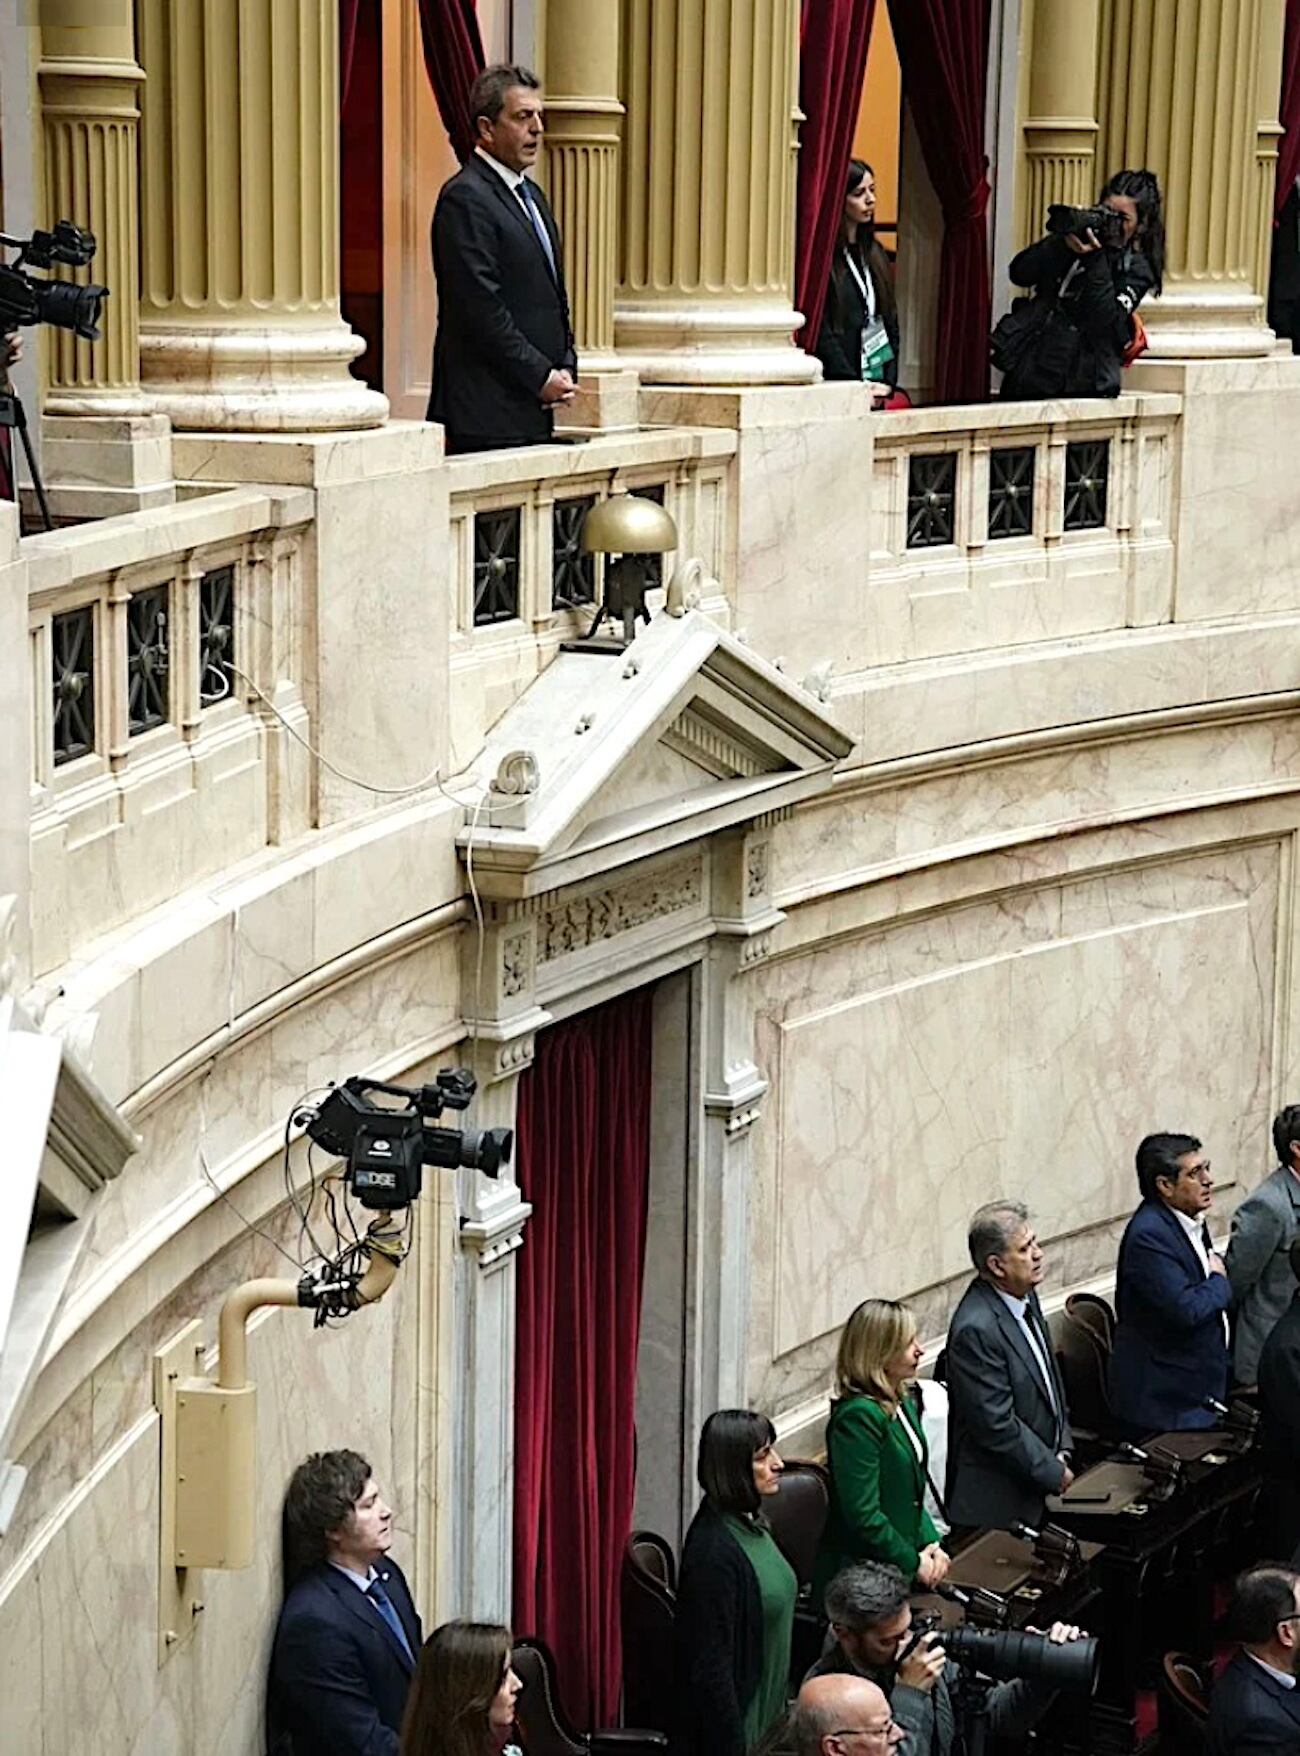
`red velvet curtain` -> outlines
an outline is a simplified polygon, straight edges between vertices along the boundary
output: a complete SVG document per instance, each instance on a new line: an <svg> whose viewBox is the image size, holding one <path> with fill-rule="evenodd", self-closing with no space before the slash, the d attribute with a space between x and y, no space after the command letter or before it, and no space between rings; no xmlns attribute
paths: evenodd
<svg viewBox="0 0 1300 1756"><path fill-rule="evenodd" d="M339 0L339 54L340 76L340 113L346 108L350 84L355 47L360 0Z"/></svg>
<svg viewBox="0 0 1300 1756"><path fill-rule="evenodd" d="M515 1414L514 1627L517 1634L540 1634L556 1653L562 1704L581 1729L617 1724L621 1679L619 1581L622 1552L631 1527L635 1469L635 1398L649 1163L652 989L644 988L547 1030L538 1038L535 1061L521 1079L518 1109L518 1161L521 1190L533 1206L518 1267Z"/></svg>
<svg viewBox="0 0 1300 1756"><path fill-rule="evenodd" d="M424 59L443 123L459 160L463 165L474 149L474 136L469 114L469 95L474 79L486 64L476 13L475 0L418 0Z"/></svg>
<svg viewBox="0 0 1300 1756"><path fill-rule="evenodd" d="M1300 172L1300 0L1288 0L1285 30L1280 118L1285 132L1280 142L1275 204L1275 218L1279 216Z"/></svg>
<svg viewBox="0 0 1300 1756"><path fill-rule="evenodd" d="M862 96L875 0L803 0L801 24L800 107L804 115L798 165L797 236L794 303L805 319L800 339L805 351L813 351L821 323L844 198L845 176Z"/></svg>
<svg viewBox="0 0 1300 1756"><path fill-rule="evenodd" d="M986 400L988 392L988 341L991 307L986 211L990 193L984 144L984 123L991 0L888 0L907 95L930 179L942 207L944 230L938 293L937 392L939 402L962 403Z"/></svg>

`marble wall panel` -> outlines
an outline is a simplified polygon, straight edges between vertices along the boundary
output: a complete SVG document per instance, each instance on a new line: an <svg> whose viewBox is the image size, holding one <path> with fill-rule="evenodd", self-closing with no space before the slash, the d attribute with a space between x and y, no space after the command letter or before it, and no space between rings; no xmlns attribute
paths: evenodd
<svg viewBox="0 0 1300 1756"><path fill-rule="evenodd" d="M150 1353L189 1313L206 1312L208 1337L223 1288L271 1266L264 1244L250 1239L209 1263L202 1277L119 1348L21 1458L32 1472L16 1521L0 1549L0 1746L8 1756L56 1756L87 1748L139 1756L243 1756L259 1748L266 1663L280 1596L279 1506L294 1464L312 1450L350 1444L368 1456L398 1517L394 1554L406 1566L413 1556L415 1462L414 1285L401 1276L387 1299L337 1330L315 1331L308 1313L276 1310L250 1329L250 1375L258 1386L258 1554L251 1569L202 1574L200 1595L205 1607L193 1637L157 1669L158 1427L150 1402Z"/></svg>
<svg viewBox="0 0 1300 1756"><path fill-rule="evenodd" d="M1081 1279L1110 1264L1115 1234L1135 1202L1131 1152L1151 1129L1188 1127L1206 1139L1222 1186L1260 1175L1273 1103L1275 984L1285 844L1277 839L1128 866L1069 882L1032 883L785 959L758 975L760 1055L775 1085L758 1147L761 1186L756 1200L751 1378L763 1406L787 1407L823 1388L837 1329L853 1305L869 1293L915 1300L925 1334L940 1334L967 1268L964 1230L972 1208L1001 1193L1028 1200L1049 1251L1049 1278ZM1221 1225L1233 1196L1221 1196Z"/></svg>

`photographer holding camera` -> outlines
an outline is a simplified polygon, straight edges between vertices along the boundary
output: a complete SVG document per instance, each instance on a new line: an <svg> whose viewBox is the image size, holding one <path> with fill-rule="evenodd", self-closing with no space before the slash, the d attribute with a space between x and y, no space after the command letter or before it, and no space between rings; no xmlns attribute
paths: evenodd
<svg viewBox="0 0 1300 1756"><path fill-rule="evenodd" d="M825 1606L834 1640L807 1677L850 1674L875 1682L888 1697L893 1717L906 1734L904 1749L946 1756L956 1748L967 1680L965 1670L950 1658L937 1634L914 1627L908 1584L897 1567L873 1562L859 1562L841 1571L826 1589ZM1017 1677L995 1684L987 1694L988 1728L995 1737L1023 1737L1044 1716L1057 1691L1051 1682ZM1086 1639L1080 1628L1056 1622L1045 1637L1009 1635L1009 1641L1033 1640L1040 1672L1053 1668L1044 1649Z"/></svg>
<svg viewBox="0 0 1300 1756"><path fill-rule="evenodd" d="M1120 393L1122 367L1139 351L1144 338L1135 312L1145 295L1162 290L1165 246L1161 193L1155 175L1145 168L1119 171L1106 183L1095 209L1049 208L1047 236L1019 253L1010 264L1009 276L1016 285L1034 288L1033 298L1020 298L992 332L991 363L1005 374L1001 392L1004 401L1063 397L1114 397Z"/></svg>

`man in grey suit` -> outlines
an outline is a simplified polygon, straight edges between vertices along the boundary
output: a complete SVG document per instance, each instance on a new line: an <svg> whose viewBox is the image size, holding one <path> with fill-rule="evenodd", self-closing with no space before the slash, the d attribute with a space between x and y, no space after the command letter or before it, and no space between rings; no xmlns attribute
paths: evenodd
<svg viewBox="0 0 1300 1756"><path fill-rule="evenodd" d="M1233 1218L1231 1237L1224 1259L1234 1301L1234 1335L1233 1376L1243 1387L1256 1384L1261 1351L1268 1335L1290 1303L1296 1286L1288 1262L1289 1247L1300 1231L1300 1104L1291 1104L1274 1117L1272 1132L1279 1167L1239 1206Z"/></svg>
<svg viewBox="0 0 1300 1756"><path fill-rule="evenodd" d="M1008 1528L1019 1521L1037 1526L1043 1521L1046 1495L1066 1490L1074 1478L1068 1463L1072 1442L1064 1389L1036 1291L1043 1274L1043 1254L1023 1204L1001 1200L979 1208L972 1219L967 1240L976 1274L954 1314L947 1338L947 1379L950 1401L946 1510L955 1525Z"/></svg>

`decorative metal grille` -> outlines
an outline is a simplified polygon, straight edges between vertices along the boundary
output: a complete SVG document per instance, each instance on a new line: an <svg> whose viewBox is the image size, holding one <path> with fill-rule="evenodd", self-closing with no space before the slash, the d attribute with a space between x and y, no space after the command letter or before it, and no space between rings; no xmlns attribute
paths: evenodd
<svg viewBox="0 0 1300 1756"><path fill-rule="evenodd" d="M95 623L94 606L88 606L56 615L52 618L52 703L54 762L56 767L93 751L95 744Z"/></svg>
<svg viewBox="0 0 1300 1756"><path fill-rule="evenodd" d="M132 737L166 722L169 716L169 588L164 585L131 595L127 605L128 730Z"/></svg>
<svg viewBox="0 0 1300 1756"><path fill-rule="evenodd" d="M1110 442L1105 440L1071 442L1066 449L1065 493L1063 526L1066 531L1102 528L1106 525L1107 510Z"/></svg>
<svg viewBox="0 0 1300 1756"><path fill-rule="evenodd" d="M521 527L521 507L512 507L476 513L474 524L474 626L484 626L515 618L519 612Z"/></svg>
<svg viewBox="0 0 1300 1756"><path fill-rule="evenodd" d="M553 505L552 528L552 602L555 607L573 607L595 603L595 555L583 553L579 543L585 517L595 504L595 496L578 499L557 501Z"/></svg>
<svg viewBox="0 0 1300 1756"><path fill-rule="evenodd" d="M235 570L232 564L205 573L200 579L199 592L200 629L199 672L199 691L201 705L209 706L230 698L234 692L234 674L231 668L235 661L234 620Z"/></svg>
<svg viewBox="0 0 1300 1756"><path fill-rule="evenodd" d="M957 463L957 453L912 455L909 462L907 548L913 548L951 544L954 540Z"/></svg>
<svg viewBox="0 0 1300 1756"><path fill-rule="evenodd" d="M663 582L663 557L659 555L648 556L644 557L644 568L647 590L659 588ZM666 484L656 484L639 488L634 490L635 495L652 501L661 506L665 506Z"/></svg>
<svg viewBox="0 0 1300 1756"><path fill-rule="evenodd" d="M990 540L1031 535L1033 530L1033 503L1036 447L1002 448L990 450L989 457L988 535Z"/></svg>

